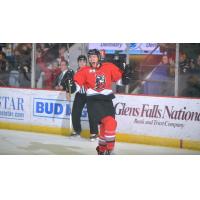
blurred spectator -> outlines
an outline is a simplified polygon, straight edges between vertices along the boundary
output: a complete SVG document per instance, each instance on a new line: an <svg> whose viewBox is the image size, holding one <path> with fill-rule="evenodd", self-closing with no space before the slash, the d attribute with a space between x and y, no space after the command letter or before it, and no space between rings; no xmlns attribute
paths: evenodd
<svg viewBox="0 0 200 200"><path fill-rule="evenodd" d="M194 70L195 68L195 63L194 59L189 59L189 64L190 70Z"/></svg>
<svg viewBox="0 0 200 200"><path fill-rule="evenodd" d="M196 71L200 72L200 53L197 57L196 62L196 66L195 67Z"/></svg>
<svg viewBox="0 0 200 200"><path fill-rule="evenodd" d="M40 51L42 59L45 64L50 63L51 63L59 57L58 49L58 45L56 44L52 45L54 44L51 45L46 43L44 44L37 44L37 51Z"/></svg>
<svg viewBox="0 0 200 200"><path fill-rule="evenodd" d="M30 87L31 85L31 51L32 46L30 44L26 44L24 43L22 44L18 44L15 49L14 51L15 61L15 68L19 70L19 83L20 87Z"/></svg>
<svg viewBox="0 0 200 200"><path fill-rule="evenodd" d="M26 65L28 66L25 65L25 62L23 66L20 66L19 71L19 83L20 87L29 88L31 87L31 70L30 66Z"/></svg>
<svg viewBox="0 0 200 200"><path fill-rule="evenodd" d="M6 59L6 54L2 49L1 47L0 49L0 54L2 55L3 59Z"/></svg>
<svg viewBox="0 0 200 200"><path fill-rule="evenodd" d="M180 73L184 73L188 72L189 68L189 64L187 60L187 57L185 53L180 53L179 59L179 63Z"/></svg>
<svg viewBox="0 0 200 200"><path fill-rule="evenodd" d="M47 52L49 49L49 45L46 43L40 43L39 45L42 52L43 53Z"/></svg>
<svg viewBox="0 0 200 200"><path fill-rule="evenodd" d="M6 53L3 51L4 47L3 49L1 45L0 48L0 53L1 53L3 58L5 59L6 57Z"/></svg>
<svg viewBox="0 0 200 200"><path fill-rule="evenodd" d="M8 86L9 74L6 72L1 72L0 75L0 86Z"/></svg>
<svg viewBox="0 0 200 200"><path fill-rule="evenodd" d="M188 77L187 82L187 86L183 91L181 95L181 96L190 97L200 97L200 83L199 79L196 75L192 75Z"/></svg>
<svg viewBox="0 0 200 200"><path fill-rule="evenodd" d="M147 94L159 95L166 96L173 96L174 94L174 84L173 80L170 76L169 69L170 63L169 65L169 60L167 55L164 55L162 58L161 62L147 75L146 80L143 87L144 87L144 93Z"/></svg>
<svg viewBox="0 0 200 200"><path fill-rule="evenodd" d="M20 86L19 79L19 71L14 69L10 71L9 78L9 86L15 87L19 87Z"/></svg>
<svg viewBox="0 0 200 200"><path fill-rule="evenodd" d="M7 67L6 55L5 54L3 51L0 51L0 86L8 86L8 80L9 78L7 70L8 70Z"/></svg>
<svg viewBox="0 0 200 200"><path fill-rule="evenodd" d="M7 68L6 60L5 55L3 52L0 52L0 72L5 72Z"/></svg>
<svg viewBox="0 0 200 200"><path fill-rule="evenodd" d="M169 59L169 70L168 68L169 72L169 76L174 77L175 75L175 62L173 58L171 56Z"/></svg>
<svg viewBox="0 0 200 200"><path fill-rule="evenodd" d="M57 61L53 61L52 66L52 84L54 81L61 72L61 68L58 66L58 62Z"/></svg>
<svg viewBox="0 0 200 200"><path fill-rule="evenodd" d="M18 68L20 68L24 66L28 67L29 69L31 65L31 50L30 45L24 44L19 44L15 49L14 54L15 52L15 59L16 59L15 61Z"/></svg>
<svg viewBox="0 0 200 200"><path fill-rule="evenodd" d="M197 65L200 66L200 53L197 57Z"/></svg>
<svg viewBox="0 0 200 200"><path fill-rule="evenodd" d="M59 62L59 66L60 65L62 61L68 61L68 52L66 46L61 46L59 49L59 58L58 56L57 61Z"/></svg>
<svg viewBox="0 0 200 200"><path fill-rule="evenodd" d="M67 61L62 61L60 66L61 70L61 72L57 77L54 83L54 89L59 90L67 90L65 89L69 88L69 84L71 84L70 80L72 80L73 79L74 71L70 69L69 70L68 63ZM75 86L74 85L71 89L72 94L75 90Z"/></svg>
<svg viewBox="0 0 200 200"><path fill-rule="evenodd" d="M53 87L53 83L58 75L61 71L61 70L58 65L58 62L56 60L51 63L48 63L46 64L43 57L42 56L42 51L40 48L38 49L37 50L36 58L37 56L36 62L38 67L36 68L41 68L39 69L43 72L44 76L43 75L44 79L44 83L43 88L50 89L54 88Z"/></svg>

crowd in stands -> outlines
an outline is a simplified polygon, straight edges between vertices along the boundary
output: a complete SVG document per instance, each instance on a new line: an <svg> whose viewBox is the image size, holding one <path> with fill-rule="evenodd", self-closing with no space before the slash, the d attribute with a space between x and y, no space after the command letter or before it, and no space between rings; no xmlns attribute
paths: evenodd
<svg viewBox="0 0 200 200"><path fill-rule="evenodd" d="M12 44L12 47L0 46L0 86L7 86L27 88L31 87L31 61L32 43L23 43L19 44ZM62 61L66 61L68 65L68 56L67 45L65 44L38 43L36 46L36 77L35 75L36 81L36 87L39 88L49 89L53 89L54 82L56 78L61 71L60 66Z"/></svg>
<svg viewBox="0 0 200 200"><path fill-rule="evenodd" d="M31 43L28 43L24 44L12 45L12 49L7 47L0 47L0 52L1 66L0 72L1 70L0 78L1 82L0 85L3 86L24 87L30 87L31 61L31 57L32 45Z"/></svg>
<svg viewBox="0 0 200 200"><path fill-rule="evenodd" d="M180 55L180 84L184 85L184 87L182 91L181 90L179 96L190 97L200 97L200 53L195 60L187 57L184 53Z"/></svg>
<svg viewBox="0 0 200 200"><path fill-rule="evenodd" d="M40 69L43 75L43 88L48 89L53 89L54 83L56 79L56 78L61 72L61 64L64 60L68 66L68 54L67 47L64 45L58 46L52 45L52 46L41 44L40 43L37 47L37 60L36 58L37 68L39 68Z"/></svg>
<svg viewBox="0 0 200 200"><path fill-rule="evenodd" d="M171 55L164 54L161 58L157 65L153 65L154 67L145 74L137 79L136 80L138 84L136 86L133 90L133 93L136 94L156 95L161 96L173 96L177 93L177 89L175 92L175 57L172 53ZM200 97L200 54L194 59L187 57L185 53L180 53L179 61L178 86L178 95L185 97Z"/></svg>

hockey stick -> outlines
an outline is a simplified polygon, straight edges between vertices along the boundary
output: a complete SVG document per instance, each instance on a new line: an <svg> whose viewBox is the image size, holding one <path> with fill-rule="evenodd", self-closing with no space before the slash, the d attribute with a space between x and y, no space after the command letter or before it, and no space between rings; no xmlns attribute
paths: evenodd
<svg viewBox="0 0 200 200"><path fill-rule="evenodd" d="M70 79L68 79L69 94L69 103L70 109L69 124L69 128L70 134L71 134L73 130L72 129L72 111L71 96L71 86ZM68 57L67 55L68 59L67 57L68 64L70 60L69 57L69 43L67 43L67 49Z"/></svg>
<svg viewBox="0 0 200 200"><path fill-rule="evenodd" d="M68 80L69 94L68 92L69 96L67 94L67 99L69 102L70 111L69 122L69 131L71 135L72 131L72 111L71 96L71 87L70 80Z"/></svg>

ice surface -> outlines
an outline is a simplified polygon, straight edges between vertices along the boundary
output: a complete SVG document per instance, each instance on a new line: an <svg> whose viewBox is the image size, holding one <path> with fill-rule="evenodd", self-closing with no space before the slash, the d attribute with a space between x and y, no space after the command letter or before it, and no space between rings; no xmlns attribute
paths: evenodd
<svg viewBox="0 0 200 200"><path fill-rule="evenodd" d="M92 142L88 139L83 138L79 137L69 137L53 135L49 134L37 133L21 131L10 130L0 129L0 155L11 155L96 155L96 151L95 149L97 145L97 141ZM184 149L172 148L156 146L136 144L121 143L117 142L116 144L114 153L117 155L145 155L149 154L153 155L168 154L200 154L200 151L195 151Z"/></svg>

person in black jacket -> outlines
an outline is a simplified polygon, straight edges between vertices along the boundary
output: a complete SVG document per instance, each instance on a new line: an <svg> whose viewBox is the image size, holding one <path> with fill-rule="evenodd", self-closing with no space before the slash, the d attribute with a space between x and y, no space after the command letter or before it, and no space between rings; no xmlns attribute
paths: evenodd
<svg viewBox="0 0 200 200"><path fill-rule="evenodd" d="M67 61L62 61L60 65L61 71L61 72L56 78L54 84L54 89L57 90L62 90L67 92L68 94L69 90L72 94L76 89L76 86L73 84L72 83L73 78L74 74L74 71L71 69L69 69Z"/></svg>
<svg viewBox="0 0 200 200"><path fill-rule="evenodd" d="M73 131L71 135L74 136L79 136L82 130L81 125L81 116L83 109L86 104L86 91L84 87L82 87L79 92L76 93L73 105L72 112L72 122L74 131ZM98 134L98 126L90 116L88 116L89 120L90 132L90 140L93 141L97 138ZM77 71L78 71L83 67L85 67L87 63L87 59L86 56L82 55L80 55L77 60L78 64L78 67Z"/></svg>

